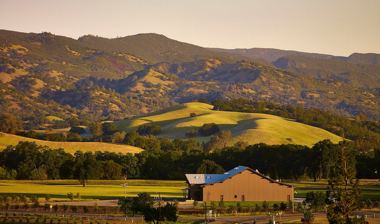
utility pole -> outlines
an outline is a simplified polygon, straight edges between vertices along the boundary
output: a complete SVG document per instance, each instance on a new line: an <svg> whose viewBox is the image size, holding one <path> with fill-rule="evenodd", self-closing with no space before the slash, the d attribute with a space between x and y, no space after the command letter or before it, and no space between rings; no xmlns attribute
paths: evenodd
<svg viewBox="0 0 380 224"><path fill-rule="evenodd" d="M125 214L125 221L127 221L127 184L128 186L127 181L127 173L125 173L124 180L125 181L123 185L124 187L124 200L125 212L124 210ZM133 220L132 221L133 223Z"/></svg>

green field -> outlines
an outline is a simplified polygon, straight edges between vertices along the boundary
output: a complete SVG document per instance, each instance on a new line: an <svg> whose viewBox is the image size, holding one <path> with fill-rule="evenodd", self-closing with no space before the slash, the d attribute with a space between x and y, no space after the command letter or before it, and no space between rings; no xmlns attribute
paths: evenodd
<svg viewBox="0 0 380 224"><path fill-rule="evenodd" d="M342 140L342 138L325 130L300 123L277 116L267 114L218 111L212 110L213 106L208 104L196 102L188 103L146 116L138 117L133 119L129 119L117 122L118 128L122 130L135 130L138 126L149 123L154 123L160 125L162 130L161 137L176 138L186 138L185 134L191 130L195 130L206 123L215 123L219 125L222 130L230 130L233 135L233 142L244 141L250 144L262 143L273 144L297 144L311 146L317 142L325 139L329 139L336 143ZM197 139L205 142L208 138L199 138ZM191 113L195 113L197 116L190 116Z"/></svg>
<svg viewBox="0 0 380 224"><path fill-rule="evenodd" d="M67 193L71 192L74 194L79 193L84 198L95 198L99 199L123 197L125 195L124 180L89 180L87 187L82 187L77 180L59 180L37 181L11 180L2 180L0 184L0 194L37 194L43 196L47 194L57 198L62 197L66 197ZM142 180L127 180L127 197L134 196L141 192L147 192L152 195L157 196L175 198L182 198L184 195L184 190L187 186L184 181ZM327 187L327 181L321 181L316 182L306 181L300 181L296 182L292 181L287 181L295 187L296 192L295 197L301 197L305 196L306 192L313 191L324 191ZM360 186L362 197L366 199L380 200L380 182L376 180L361 180Z"/></svg>
<svg viewBox="0 0 380 224"><path fill-rule="evenodd" d="M43 196L47 194L53 197L66 197L67 193L71 192L74 194L80 193L82 198L111 198L124 197L125 195L124 180L90 180L87 186L83 187L77 180L50 180L44 181L2 180L0 184L0 194L35 194ZM184 190L187 186L184 181L172 181L150 180L128 180L126 189L128 197L135 196L141 192L147 192L154 196L169 197L174 197L178 198L183 197Z"/></svg>
<svg viewBox="0 0 380 224"><path fill-rule="evenodd" d="M4 149L7 145L15 145L21 141L26 141L35 142L39 145L47 146L54 149L61 148L70 153L74 153L79 150L84 151L93 151L91 152L100 151L106 151L120 153L138 153L142 151L142 149L137 147L126 145L97 142L59 142L47 141L29 138L10 134L0 132L0 150Z"/></svg>
<svg viewBox="0 0 380 224"><path fill-rule="evenodd" d="M295 197L303 197L305 196L307 192L314 191L325 191L327 187L327 181L319 181L315 182L309 181L289 181L287 182L295 187L296 194L295 192ZM362 198L367 199L371 199L380 200L380 181L378 180L360 180L359 185L360 183L360 187Z"/></svg>

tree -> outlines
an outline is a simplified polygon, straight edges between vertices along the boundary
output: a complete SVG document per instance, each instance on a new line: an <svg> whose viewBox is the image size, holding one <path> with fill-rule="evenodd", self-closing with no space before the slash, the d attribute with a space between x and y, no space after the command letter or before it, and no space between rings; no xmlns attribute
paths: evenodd
<svg viewBox="0 0 380 224"><path fill-rule="evenodd" d="M101 141L102 141L103 129L102 124L99 122L95 122L90 125L90 130L94 138L95 139Z"/></svg>
<svg viewBox="0 0 380 224"><path fill-rule="evenodd" d="M207 124L203 124L203 126L198 129L198 132L200 136L208 136L218 133L220 130L219 126L217 124L213 123L205 123Z"/></svg>
<svg viewBox="0 0 380 224"><path fill-rule="evenodd" d="M0 132L10 133L12 134L16 133L16 131L22 128L22 123L18 118L11 114L5 113L4 113L0 115Z"/></svg>
<svg viewBox="0 0 380 224"><path fill-rule="evenodd" d="M153 124L144 124L146 125L142 125L138 127L137 132L138 133L141 135L157 135L161 133L161 127L159 125Z"/></svg>
<svg viewBox="0 0 380 224"><path fill-rule="evenodd" d="M102 124L102 129L105 135L110 135L114 134L117 130L117 128L114 122L106 122Z"/></svg>
<svg viewBox="0 0 380 224"><path fill-rule="evenodd" d="M13 170L8 170L0 166L0 180L3 179L15 179L17 175L17 172L16 171L12 169Z"/></svg>
<svg viewBox="0 0 380 224"><path fill-rule="evenodd" d="M108 160L103 163L103 170L104 172L103 179L112 179L117 180L115 179L120 179L122 175L122 166L115 162L111 160Z"/></svg>
<svg viewBox="0 0 380 224"><path fill-rule="evenodd" d="M145 210L150 208L153 207L153 198L149 195L151 194L147 193L143 192L145 193L139 193L137 197L133 198L130 204L130 209L134 214L137 213L144 212Z"/></svg>
<svg viewBox="0 0 380 224"><path fill-rule="evenodd" d="M209 173L214 174L220 174L225 172L225 170L218 164L213 161L209 160L203 160L200 166L198 167L197 172L197 173L201 173L205 174Z"/></svg>
<svg viewBox="0 0 380 224"><path fill-rule="evenodd" d="M86 133L86 129L84 127L78 126L72 126L69 131L71 133L84 134Z"/></svg>
<svg viewBox="0 0 380 224"><path fill-rule="evenodd" d="M310 208L316 211L318 211L324 208L326 203L325 204L326 198L326 194L322 192L309 192L306 194L305 203L309 205Z"/></svg>
<svg viewBox="0 0 380 224"><path fill-rule="evenodd" d="M74 163L74 175L85 188L88 179L99 179L103 174L103 170L100 162L96 160L96 157L90 152L83 153L79 151L78 151L73 155L75 156Z"/></svg>
<svg viewBox="0 0 380 224"><path fill-rule="evenodd" d="M122 143L124 141L126 134L125 132L115 132L112 136L112 140L111 138L112 143Z"/></svg>
<svg viewBox="0 0 380 224"><path fill-rule="evenodd" d="M348 223L352 223L351 215L355 210L359 208L359 199L360 195L358 187L359 182L356 176L356 168L355 153L351 145L346 142L342 142L332 151L330 156L335 159L335 164L330 167L328 184L327 199L328 208L327 217L330 223L339 224Z"/></svg>
<svg viewBox="0 0 380 224"><path fill-rule="evenodd" d="M82 137L77 133L69 133L66 138L67 141L74 142L78 142L82 141Z"/></svg>
<svg viewBox="0 0 380 224"><path fill-rule="evenodd" d="M136 140L139 136L137 132L131 131L133 132L130 132L126 133L123 143L130 145L131 145L135 146L136 142Z"/></svg>
<svg viewBox="0 0 380 224"><path fill-rule="evenodd" d="M226 148L232 138L232 133L228 130L226 131L224 131L218 132L218 134L212 137L208 143L206 144L205 149L206 152L212 152L217 149L219 149Z"/></svg>
<svg viewBox="0 0 380 224"><path fill-rule="evenodd" d="M120 209L125 212L129 209L134 213L140 213L144 215L145 221L150 222L157 223L160 221L169 221L176 222L178 217L177 214L177 208L176 204L172 203L167 203L162 208L160 204L158 206L154 206L154 202L152 197L147 193L139 193L138 196L130 200L128 199L120 199L119 202Z"/></svg>

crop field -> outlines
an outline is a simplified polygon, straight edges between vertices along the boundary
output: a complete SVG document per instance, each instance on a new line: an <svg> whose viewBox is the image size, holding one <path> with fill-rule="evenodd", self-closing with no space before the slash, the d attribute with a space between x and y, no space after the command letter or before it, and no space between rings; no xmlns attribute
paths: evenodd
<svg viewBox="0 0 380 224"><path fill-rule="evenodd" d="M70 153L74 153L79 150L84 151L106 151L120 153L138 153L142 151L142 149L137 147L126 145L116 144L97 142L59 142L47 141L29 138L10 134L0 132L0 150L4 149L7 145L15 145L21 141L26 141L35 142L39 145L47 146L53 149L63 148L66 151Z"/></svg>
<svg viewBox="0 0 380 224"><path fill-rule="evenodd" d="M185 138L187 132L197 129L206 123L216 123L223 130L230 130L233 135L233 142L244 141L250 144L262 143L273 144L298 144L310 146L321 140L328 139L336 143L342 140L342 138L325 130L300 123L277 116L258 113L245 113L239 112L217 111L212 110L212 105L196 102L188 103L146 116L129 119L117 122L118 128L122 130L135 130L141 125L150 123L154 123L161 126L161 137L176 138ZM205 137L197 139L203 141L209 140ZM192 112L193 116L189 116Z"/></svg>
<svg viewBox="0 0 380 224"><path fill-rule="evenodd" d="M63 198L67 196L67 193L80 194L82 198L95 199L107 199L121 197L125 196L130 197L136 196L139 192L147 192L154 196L159 196L169 198L180 198L184 197L184 190L187 186L185 182L180 180L127 180L127 188L124 187L125 180L89 180L87 187L82 187L77 180L57 180L37 181L15 180L2 180L0 184L0 194L31 194L44 196L49 195L55 198ZM287 181L287 183L292 184L295 188L296 193L294 197L303 197L308 191L324 191L327 187L327 181L321 181L316 182L308 181ZM376 200L380 200L380 182L377 180L360 180L360 186L362 197L366 199Z"/></svg>
<svg viewBox="0 0 380 224"><path fill-rule="evenodd" d="M78 192L82 198L92 198L103 199L125 197L123 196L132 197L141 192L147 192L154 196L158 196L170 198L179 198L183 197L185 188L187 187L184 181L172 181L150 180L127 180L127 187L124 187L125 180L90 180L87 186L83 187L77 180L50 180L44 181L2 180L0 184L0 194L25 194L42 195L40 196L49 195L55 198L59 198L66 197L68 193L73 193L75 196Z"/></svg>

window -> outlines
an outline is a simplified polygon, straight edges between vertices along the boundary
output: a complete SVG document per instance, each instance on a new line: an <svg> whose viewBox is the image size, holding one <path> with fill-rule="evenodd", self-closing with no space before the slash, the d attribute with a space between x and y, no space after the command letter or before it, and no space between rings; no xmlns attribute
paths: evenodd
<svg viewBox="0 0 380 224"><path fill-rule="evenodd" d="M224 195L220 195L220 201L224 201Z"/></svg>
<svg viewBox="0 0 380 224"><path fill-rule="evenodd" d="M237 195L234 195L235 200L237 197Z"/></svg>
<svg viewBox="0 0 380 224"><path fill-rule="evenodd" d="M245 200L245 195L242 195L241 197L241 201L244 202Z"/></svg>

